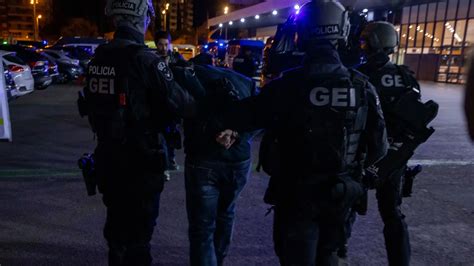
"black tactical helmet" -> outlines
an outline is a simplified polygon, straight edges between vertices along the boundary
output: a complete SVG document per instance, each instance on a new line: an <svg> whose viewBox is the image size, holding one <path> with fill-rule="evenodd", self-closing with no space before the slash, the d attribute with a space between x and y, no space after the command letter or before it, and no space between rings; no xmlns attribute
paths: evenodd
<svg viewBox="0 0 474 266"><path fill-rule="evenodd" d="M380 21L376 21L378 22L373 22L366 25L360 36L361 48L369 55L374 54L379 52L383 52L388 55L394 53L394 48L398 46L399 42L399 38L398 33L395 28L391 23Z"/></svg>
<svg viewBox="0 0 474 266"><path fill-rule="evenodd" d="M305 51L307 46L323 40L334 41L341 41L346 42L350 29L350 25L348 17L348 12L341 3L335 0L314 0L307 3L300 8L299 13L295 17L295 21L298 37L298 45L301 50Z"/></svg>
<svg viewBox="0 0 474 266"><path fill-rule="evenodd" d="M142 17L146 15L153 17L155 16L155 13L153 5L152 0L107 0L105 11L106 16L125 15L137 17Z"/></svg>
<svg viewBox="0 0 474 266"><path fill-rule="evenodd" d="M152 20L155 15L155 13L153 5L152 0L107 0L106 5L105 11L105 15L112 17L116 25L127 25L132 28L133 28L144 35Z"/></svg>

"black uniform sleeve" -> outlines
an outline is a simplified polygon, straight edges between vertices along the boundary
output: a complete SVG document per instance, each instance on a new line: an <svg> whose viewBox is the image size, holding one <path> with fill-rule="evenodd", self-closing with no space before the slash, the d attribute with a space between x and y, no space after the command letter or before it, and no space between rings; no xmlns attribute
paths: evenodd
<svg viewBox="0 0 474 266"><path fill-rule="evenodd" d="M367 150L366 165L370 165L376 162L381 159L386 155L389 145L387 138L387 134L386 129L385 122L379 98L375 88L369 83L367 88L368 110L367 122L366 126L365 137L365 142L367 146Z"/></svg>
<svg viewBox="0 0 474 266"><path fill-rule="evenodd" d="M169 68L164 61L160 60L156 60L153 67L150 68L152 78L155 84L160 84L160 88L162 89L161 94L165 97L167 106L170 111L177 114L179 116L185 118L191 118L196 116L197 110L197 106L195 101L193 97L176 82L173 77L173 74Z"/></svg>
<svg viewBox="0 0 474 266"><path fill-rule="evenodd" d="M236 102L228 107L219 118L221 118L221 122L224 128L220 129L231 129L240 132L248 131L247 132L270 127L280 116L279 113L284 113L288 103L282 103L283 94L283 90L274 83L272 82L264 87L259 95L250 97L238 102Z"/></svg>

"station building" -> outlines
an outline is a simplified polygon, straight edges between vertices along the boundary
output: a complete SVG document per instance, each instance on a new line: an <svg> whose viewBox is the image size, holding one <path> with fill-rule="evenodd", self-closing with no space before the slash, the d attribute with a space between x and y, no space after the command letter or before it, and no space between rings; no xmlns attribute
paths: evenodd
<svg viewBox="0 0 474 266"><path fill-rule="evenodd" d="M464 0L422 1L418 0L396 1L373 0L347 1L342 0L341 3L357 12L364 14L369 21L376 20L386 20L395 24L400 36L400 45L392 60L398 63L407 65L415 72L418 79L440 82L464 84L465 80L464 74L467 54L474 43L474 0ZM284 23L292 12L296 12L307 1L291 0L268 0L237 10L232 10L228 13L208 19L208 27L214 31L213 35L223 39L242 38L257 39L265 41L275 34L278 25Z"/></svg>

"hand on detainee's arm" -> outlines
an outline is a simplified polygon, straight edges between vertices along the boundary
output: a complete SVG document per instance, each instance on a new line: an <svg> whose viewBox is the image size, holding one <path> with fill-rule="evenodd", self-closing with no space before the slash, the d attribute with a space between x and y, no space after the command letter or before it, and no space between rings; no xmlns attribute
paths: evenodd
<svg viewBox="0 0 474 266"><path fill-rule="evenodd" d="M275 116L275 109L282 108L284 109L282 104L278 104L278 100L281 98L277 91L268 84L261 94L244 99L244 100L228 103L219 115L218 119L221 127L218 131L219 132L216 137L216 141L227 149L231 147L239 137L238 132L247 132L268 127L272 122Z"/></svg>
<svg viewBox="0 0 474 266"><path fill-rule="evenodd" d="M163 60L157 64L157 70L159 71L154 70L158 83L162 84L164 97L166 98L167 104L171 111L176 112L180 117L187 118L192 118L196 116L198 111L197 104L192 95L188 91L184 89L174 80L173 73Z"/></svg>
<svg viewBox="0 0 474 266"><path fill-rule="evenodd" d="M471 140L473 140L474 142L474 51L471 55L470 60L469 68L468 66L467 81L465 91L464 108L467 122L468 130Z"/></svg>

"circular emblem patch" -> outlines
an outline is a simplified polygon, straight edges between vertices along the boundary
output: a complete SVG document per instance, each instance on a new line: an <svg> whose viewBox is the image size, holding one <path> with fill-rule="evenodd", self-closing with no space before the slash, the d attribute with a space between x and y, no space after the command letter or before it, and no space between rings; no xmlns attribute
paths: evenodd
<svg viewBox="0 0 474 266"><path fill-rule="evenodd" d="M167 66L165 62L159 62L157 68L158 66L158 69L163 75L167 81L171 81L173 78L172 72L170 70Z"/></svg>

